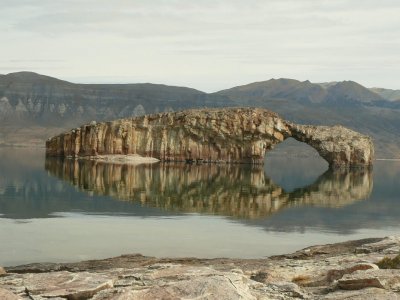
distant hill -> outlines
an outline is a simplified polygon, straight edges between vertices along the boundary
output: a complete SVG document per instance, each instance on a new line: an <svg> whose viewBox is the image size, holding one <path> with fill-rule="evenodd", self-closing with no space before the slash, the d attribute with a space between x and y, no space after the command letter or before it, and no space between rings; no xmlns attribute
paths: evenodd
<svg viewBox="0 0 400 300"><path fill-rule="evenodd" d="M237 102L243 103L245 102L252 103L255 101L262 101L266 99L279 101L281 99L289 100L299 103L313 103L342 102L347 104L360 102L365 103L370 103L384 101L388 101L384 97L372 91L353 81L348 81L329 83L315 84L308 81L299 81L291 79L273 79L263 82L258 82L236 87L218 92L215 94L227 96Z"/></svg>
<svg viewBox="0 0 400 300"><path fill-rule="evenodd" d="M258 82L236 87L215 93L227 97L238 105L243 105L263 107L275 111L285 118L298 123L319 125L323 124L330 125L340 124L372 136L375 142L377 157L395 157L400 158L400 102L392 101L379 94L364 87L356 82L350 81L316 84L306 81L300 81L288 79L273 79L263 82Z"/></svg>
<svg viewBox="0 0 400 300"><path fill-rule="evenodd" d="M189 88L146 83L140 84L76 84L50 77L30 72L19 72L0 76L0 145L14 145L25 146L34 144L42 146L47 138L68 128L75 127L93 120L102 121L166 111L181 110L194 107L214 107L230 105L235 105L228 98L217 95L212 96L200 91Z"/></svg>
<svg viewBox="0 0 400 300"><path fill-rule="evenodd" d="M333 85L326 88L328 94L326 100L335 102L348 103L354 102L355 103L359 102L366 103L372 103L376 102L385 101L385 99L376 93L373 92L361 85L355 82L351 81L342 81L344 82L339 82Z"/></svg>
<svg viewBox="0 0 400 300"><path fill-rule="evenodd" d="M46 125L61 124L79 124L76 122L83 122L93 120L108 120L118 118L141 115L151 113L205 106L214 107L229 104L229 99L219 96L212 96L197 90L188 88L146 83L142 84L76 84L50 77L30 72L19 72L0 76L0 121L32 121L36 124Z"/></svg>
<svg viewBox="0 0 400 300"><path fill-rule="evenodd" d="M341 124L374 137L378 157L400 157L400 101L393 100L397 91L381 89L368 89L353 81L318 83L288 79L274 79L249 84L209 94L190 88L147 83L135 84L77 84L30 72L18 72L0 76L0 145L43 145L46 138L70 128L75 127L92 120L101 121L159 112L201 107L251 106L267 108L277 112L286 119L303 124L324 124L328 125Z"/></svg>
<svg viewBox="0 0 400 300"><path fill-rule="evenodd" d="M400 90L387 89L381 88L370 88L371 91L380 95L387 100L392 101L400 101Z"/></svg>
<svg viewBox="0 0 400 300"><path fill-rule="evenodd" d="M253 105L258 103L263 104L265 99L277 101L284 101L288 100L301 103L304 102L318 103L323 101L327 94L327 90L320 86L307 81L302 82L291 79L272 79L267 81L251 83L246 85L236 87L215 93L216 94L226 96L232 99L237 103L241 105L247 105L245 104Z"/></svg>

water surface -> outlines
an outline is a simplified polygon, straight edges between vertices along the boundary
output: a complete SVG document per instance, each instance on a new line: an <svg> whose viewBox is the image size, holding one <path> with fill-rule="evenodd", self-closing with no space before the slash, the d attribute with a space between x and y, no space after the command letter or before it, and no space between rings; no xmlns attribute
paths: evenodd
<svg viewBox="0 0 400 300"><path fill-rule="evenodd" d="M51 261L73 261L114 256L126 253L141 253L145 255L176 257L184 256L257 258L294 251L313 244L321 244L360 238L400 234L400 188L399 184L400 162L388 161L376 161L373 171L334 172L328 171L326 163L318 157L270 155L263 167L216 165L164 165L160 164L133 166L58 159L45 159L43 151L3 148L0 152L0 249L0 265L8 266L25 263Z"/></svg>

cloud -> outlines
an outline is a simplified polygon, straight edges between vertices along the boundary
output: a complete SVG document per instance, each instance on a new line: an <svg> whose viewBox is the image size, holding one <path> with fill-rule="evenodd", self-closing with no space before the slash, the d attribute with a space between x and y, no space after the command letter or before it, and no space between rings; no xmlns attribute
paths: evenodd
<svg viewBox="0 0 400 300"><path fill-rule="evenodd" d="M85 1L71 0L23 0L17 1L3 0L0 12L0 29L2 33L2 51L9 60L3 67L34 66L44 68L59 65L61 76L71 77L76 76L88 77L142 78L147 81L157 80L165 83L172 78L186 81L191 86L209 89L218 82L225 87L235 83L281 76L285 77L300 76L302 80L308 77L340 80L349 76L369 82L376 81L376 85L392 85L394 81L387 78L400 76L399 54L400 50L400 4L398 0L292 0L251 0L247 1L209 0L202 1L184 0L124 1L89 0ZM371 74L366 77L364 70L385 69L388 75L377 78Z"/></svg>
<svg viewBox="0 0 400 300"><path fill-rule="evenodd" d="M184 0L186 1L153 1L149 2L139 1L117 1L118 5L113 4L109 1L87 1L83 2L69 1L47 1L39 2L25 1L15 4L9 4L8 9L15 12L16 19L11 26L16 30L24 30L46 35L50 34L65 34L101 32L116 35L125 35L133 37L172 36L190 36L194 34L204 34L208 35L267 29L272 30L282 30L318 27L319 28L334 25L336 21L325 16L314 15L310 19L310 12L301 15L301 10L307 11L315 5L299 6L299 1L204 1L200 3ZM2 12L4 16L11 14L6 10Z"/></svg>
<svg viewBox="0 0 400 300"><path fill-rule="evenodd" d="M8 60L0 60L0 61L4 61L12 63L49 63L56 63L65 62L65 60L61 59L12 59Z"/></svg>

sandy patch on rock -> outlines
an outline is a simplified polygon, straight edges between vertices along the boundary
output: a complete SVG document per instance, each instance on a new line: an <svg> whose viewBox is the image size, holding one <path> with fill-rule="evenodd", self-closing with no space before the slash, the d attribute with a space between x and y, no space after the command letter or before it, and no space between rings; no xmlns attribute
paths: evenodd
<svg viewBox="0 0 400 300"><path fill-rule="evenodd" d="M152 157L145 157L135 154L129 154L125 155L119 154L109 154L105 155L100 155L94 156L80 157L85 159L94 160L102 162L118 164L141 164L156 163L160 161L156 158Z"/></svg>

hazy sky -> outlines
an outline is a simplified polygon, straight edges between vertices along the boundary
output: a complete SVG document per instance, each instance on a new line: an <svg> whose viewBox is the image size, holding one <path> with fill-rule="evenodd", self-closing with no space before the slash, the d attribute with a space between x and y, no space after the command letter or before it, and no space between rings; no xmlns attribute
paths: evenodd
<svg viewBox="0 0 400 300"><path fill-rule="evenodd" d="M187 86L206 91L213 91L251 82L283 77L316 82L344 80L355 80L369 87L378 86L400 89L400 0L394 0L232 0L209 1L191 0L150 0L146 1L90 0L0 0L0 74L24 70L28 70L76 82L151 82Z"/></svg>

